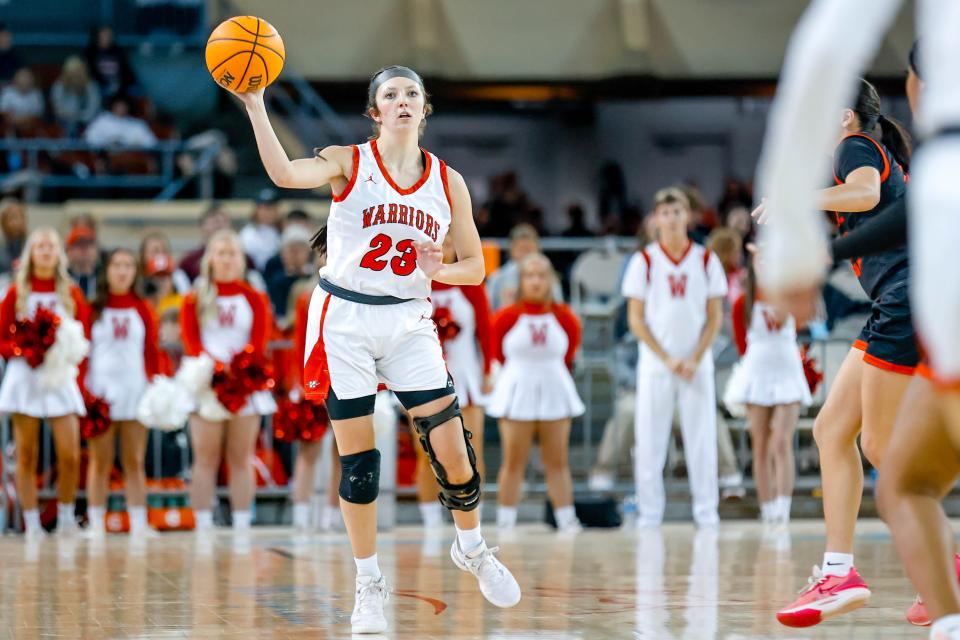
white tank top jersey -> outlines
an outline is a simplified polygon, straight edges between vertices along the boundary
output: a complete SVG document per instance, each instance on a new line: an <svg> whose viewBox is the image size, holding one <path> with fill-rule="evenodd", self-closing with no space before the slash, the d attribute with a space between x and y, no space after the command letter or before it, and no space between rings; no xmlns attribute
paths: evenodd
<svg viewBox="0 0 960 640"><path fill-rule="evenodd" d="M770 305L758 300L754 302L751 317L751 322L747 335L747 346L748 350L752 345L786 345L795 350L797 346L797 338L794 318L789 315L781 321L777 318L775 310Z"/></svg>
<svg viewBox="0 0 960 640"><path fill-rule="evenodd" d="M320 271L321 276L338 286L364 294L426 299L431 293L431 279L417 267L414 242L427 240L440 244L446 235L451 219L451 200L449 194L446 165L432 154L423 150L424 171L418 182L403 190L393 180L383 164L375 141L353 147L353 170L351 179L340 195L334 197L327 223L327 264Z"/></svg>
<svg viewBox="0 0 960 640"><path fill-rule="evenodd" d="M726 275L718 258L702 246L691 241L679 260L674 260L659 243L652 243L632 256L625 272L622 284L622 295L644 301L645 322L659 345L670 355L676 358L689 358L695 349L707 319L707 303L709 299L723 297L727 291ZM641 341L639 371L648 374L670 374L669 369L649 347ZM704 355L700 366L714 366L709 348Z"/></svg>

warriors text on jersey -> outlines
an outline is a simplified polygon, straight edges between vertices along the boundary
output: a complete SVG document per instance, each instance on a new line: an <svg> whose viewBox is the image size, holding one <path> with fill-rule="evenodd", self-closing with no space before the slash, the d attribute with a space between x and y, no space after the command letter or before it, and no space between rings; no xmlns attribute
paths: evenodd
<svg viewBox="0 0 960 640"><path fill-rule="evenodd" d="M431 290L431 281L417 266L414 241L428 241L442 243L450 223L452 209L448 186L446 165L427 151L422 152L424 170L420 179L407 189L399 188L383 164L375 141L353 147L353 171L347 186L333 199L327 224L327 265L321 269L321 276L338 286L364 294L393 296L401 298L428 298Z"/></svg>

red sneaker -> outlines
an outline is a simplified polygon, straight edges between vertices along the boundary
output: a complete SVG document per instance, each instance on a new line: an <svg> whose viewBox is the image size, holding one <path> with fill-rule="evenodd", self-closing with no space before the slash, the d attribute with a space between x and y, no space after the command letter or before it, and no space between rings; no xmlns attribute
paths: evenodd
<svg viewBox="0 0 960 640"><path fill-rule="evenodd" d="M917 595L915 600L908 610L906 616L909 623L913 625L923 627L932 625L932 621L929 616L921 597ZM960 555L955 555L954 560L956 573L960 581Z"/></svg>
<svg viewBox="0 0 960 640"><path fill-rule="evenodd" d="M823 576L818 566L814 566L811 577L799 598L787 607L777 612L777 619L781 624L791 627L806 627L813 626L827 619L855 610L868 602L870 597L869 589L856 570L852 567L846 576Z"/></svg>

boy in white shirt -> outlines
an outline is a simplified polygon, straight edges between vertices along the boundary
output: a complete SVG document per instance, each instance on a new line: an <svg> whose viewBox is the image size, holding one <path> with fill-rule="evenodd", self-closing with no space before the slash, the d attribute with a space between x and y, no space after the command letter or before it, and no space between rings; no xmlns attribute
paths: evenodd
<svg viewBox="0 0 960 640"><path fill-rule="evenodd" d="M628 301L629 328L640 341L640 357L637 386L635 477L640 526L659 526L662 522L665 504L663 476L675 403L679 402L679 410L687 470L693 498L693 517L698 526L716 526L718 522L717 438L714 367L710 348L722 324L722 299L727 290L725 272L717 257L687 237L687 228L691 213L688 199L680 189L668 188L656 193L654 216L659 238L630 259L621 290Z"/></svg>

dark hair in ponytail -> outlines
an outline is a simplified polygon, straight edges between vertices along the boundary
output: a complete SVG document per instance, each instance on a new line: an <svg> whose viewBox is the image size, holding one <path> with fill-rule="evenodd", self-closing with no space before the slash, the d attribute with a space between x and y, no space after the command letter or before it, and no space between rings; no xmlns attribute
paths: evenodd
<svg viewBox="0 0 960 640"><path fill-rule="evenodd" d="M880 97L875 87L865 79L861 79L859 88L854 105L852 109L858 118L862 132L879 138L881 142L891 153L904 172L908 172L912 151L912 146L910 137L903 126L897 122L882 115L880 111Z"/></svg>

